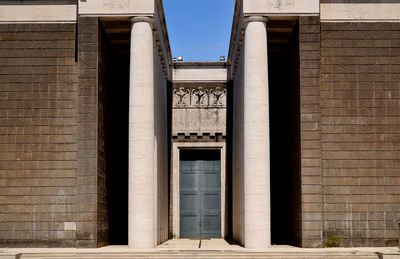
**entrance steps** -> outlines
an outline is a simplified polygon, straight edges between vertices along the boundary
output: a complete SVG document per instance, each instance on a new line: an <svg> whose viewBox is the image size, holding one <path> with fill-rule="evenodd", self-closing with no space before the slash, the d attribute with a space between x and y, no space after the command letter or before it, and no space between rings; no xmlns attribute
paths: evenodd
<svg viewBox="0 0 400 259"><path fill-rule="evenodd" d="M121 253L116 252L114 253L55 253L22 253L20 259L79 259L136 259L183 259L195 258L224 259L380 259L377 252L368 252L307 252L296 253L290 252L252 252L230 251L167 251L163 252L143 252Z"/></svg>
<svg viewBox="0 0 400 259"><path fill-rule="evenodd" d="M171 239L153 249L142 250L130 248L127 246L108 246L100 248L89 248L85 249L67 248L8 248L0 249L0 259L193 259L280 259L400 259L400 251L398 247L368 248L300 248L289 246L273 245L273 246L260 249L250 249L244 248L236 244L231 244L223 239L197 240L184 239Z"/></svg>

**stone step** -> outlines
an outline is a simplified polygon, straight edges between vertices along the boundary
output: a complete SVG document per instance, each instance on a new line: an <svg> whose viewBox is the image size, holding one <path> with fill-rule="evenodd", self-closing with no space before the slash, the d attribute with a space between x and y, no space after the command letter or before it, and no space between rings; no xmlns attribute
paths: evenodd
<svg viewBox="0 0 400 259"><path fill-rule="evenodd" d="M140 259L169 259L173 258L180 259L198 258L217 259L379 259L378 254L373 252L348 253L344 252L314 253L307 252L299 253L271 252L272 253L264 252L260 253L254 252L245 252L203 251L195 252L183 251L181 252L150 252L142 253L144 252L130 253L54 253L50 254L32 253L26 253L21 255L20 259L65 259L106 259Z"/></svg>

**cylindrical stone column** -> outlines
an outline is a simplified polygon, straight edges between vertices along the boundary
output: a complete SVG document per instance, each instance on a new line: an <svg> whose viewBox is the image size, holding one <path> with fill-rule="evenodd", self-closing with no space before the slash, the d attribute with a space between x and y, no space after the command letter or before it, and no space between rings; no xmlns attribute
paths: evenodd
<svg viewBox="0 0 400 259"><path fill-rule="evenodd" d="M129 208L128 231L129 247L136 248L152 248L156 246L155 228L155 218L156 208L155 199L154 158L155 130L154 107L154 87L153 28L152 30L153 19L149 17L132 17L131 22L130 76L129 113Z"/></svg>
<svg viewBox="0 0 400 259"><path fill-rule="evenodd" d="M257 248L269 246L271 242L270 237L270 160L269 119L269 98L267 34L266 17L256 16L251 16L244 19L245 24L244 47L244 215L244 245L248 248Z"/></svg>

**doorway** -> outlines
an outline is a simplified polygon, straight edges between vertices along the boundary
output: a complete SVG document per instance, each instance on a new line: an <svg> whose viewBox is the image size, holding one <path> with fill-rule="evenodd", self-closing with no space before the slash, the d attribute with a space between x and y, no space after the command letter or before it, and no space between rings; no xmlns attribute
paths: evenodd
<svg viewBox="0 0 400 259"><path fill-rule="evenodd" d="M198 239L217 238L225 238L227 229L226 210L226 173L225 164L226 145L224 142L214 143L180 143L176 142L172 144L173 155L172 164L172 208L172 229L174 238L194 238Z"/></svg>
<svg viewBox="0 0 400 259"><path fill-rule="evenodd" d="M219 150L180 150L180 186L180 238L217 238L221 237L221 162Z"/></svg>

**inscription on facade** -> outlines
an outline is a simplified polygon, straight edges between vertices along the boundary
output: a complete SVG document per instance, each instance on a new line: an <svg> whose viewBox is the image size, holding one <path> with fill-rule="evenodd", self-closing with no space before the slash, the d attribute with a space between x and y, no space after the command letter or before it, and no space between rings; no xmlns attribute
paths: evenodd
<svg viewBox="0 0 400 259"><path fill-rule="evenodd" d="M104 0L104 1L103 5L105 9L114 10L119 10L126 9L130 7L130 0Z"/></svg>
<svg viewBox="0 0 400 259"><path fill-rule="evenodd" d="M281 10L283 8L293 8L294 6L294 2L289 0L269 0L269 9L272 10L276 9L277 10Z"/></svg>

